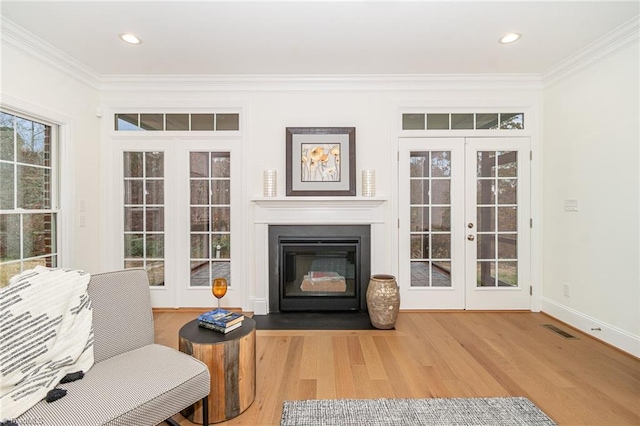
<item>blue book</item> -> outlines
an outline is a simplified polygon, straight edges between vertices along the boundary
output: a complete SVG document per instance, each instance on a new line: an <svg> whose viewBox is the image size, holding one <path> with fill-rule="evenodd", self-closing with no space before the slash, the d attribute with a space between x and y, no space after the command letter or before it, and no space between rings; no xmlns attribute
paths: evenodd
<svg viewBox="0 0 640 426"><path fill-rule="evenodd" d="M216 309L205 313L198 316L198 321L202 323L206 323L214 325L219 327L226 328L236 324L242 322L245 316L241 313L234 312L223 309Z"/></svg>
<svg viewBox="0 0 640 426"><path fill-rule="evenodd" d="M202 321L199 322L199 327L201 327L216 331L225 334L238 328L242 326L242 322L239 322L235 324L228 327L220 327L214 324Z"/></svg>

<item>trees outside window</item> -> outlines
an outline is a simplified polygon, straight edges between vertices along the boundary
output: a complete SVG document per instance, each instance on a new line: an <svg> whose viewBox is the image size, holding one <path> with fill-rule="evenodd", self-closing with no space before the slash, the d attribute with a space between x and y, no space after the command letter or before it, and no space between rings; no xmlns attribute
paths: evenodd
<svg viewBox="0 0 640 426"><path fill-rule="evenodd" d="M24 117L0 110L0 286L6 286L12 276L38 265L53 267L58 266L58 255L57 232L58 217L57 202L54 198L57 183L54 178L57 165L55 154L55 127Z"/></svg>

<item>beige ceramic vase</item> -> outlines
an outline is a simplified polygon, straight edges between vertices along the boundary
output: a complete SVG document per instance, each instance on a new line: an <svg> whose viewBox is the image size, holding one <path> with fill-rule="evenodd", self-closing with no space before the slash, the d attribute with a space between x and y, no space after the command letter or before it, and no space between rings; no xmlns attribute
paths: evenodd
<svg viewBox="0 0 640 426"><path fill-rule="evenodd" d="M395 277L390 275L381 274L371 276L366 295L367 305L370 318L372 325L379 329L391 329L395 327L395 323L399 312L400 300L399 289Z"/></svg>

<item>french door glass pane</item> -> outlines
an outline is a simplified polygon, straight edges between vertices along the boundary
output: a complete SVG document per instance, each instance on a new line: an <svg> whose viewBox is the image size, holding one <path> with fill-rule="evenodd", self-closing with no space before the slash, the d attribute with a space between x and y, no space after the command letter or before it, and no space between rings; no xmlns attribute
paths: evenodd
<svg viewBox="0 0 640 426"><path fill-rule="evenodd" d="M446 262L434 261L432 264L432 286L437 287L451 287L451 262Z"/></svg>
<svg viewBox="0 0 640 426"><path fill-rule="evenodd" d="M164 231L164 207L160 206L155 206L153 207L148 207L146 210L146 229L153 229L157 231Z"/></svg>
<svg viewBox="0 0 640 426"><path fill-rule="evenodd" d="M191 207L190 224L190 228L191 232L206 232L210 230L209 207Z"/></svg>
<svg viewBox="0 0 640 426"><path fill-rule="evenodd" d="M410 207L410 231L418 231L429 230L429 207Z"/></svg>
<svg viewBox="0 0 640 426"><path fill-rule="evenodd" d="M144 159L144 152L125 152L124 155L124 164L123 169L125 178L129 177L133 177L142 178L144 175L144 169L143 165Z"/></svg>
<svg viewBox="0 0 640 426"><path fill-rule="evenodd" d="M164 152L145 152L145 176L148 178L154 178L152 177L163 178L164 176Z"/></svg>
<svg viewBox="0 0 640 426"><path fill-rule="evenodd" d="M411 287L451 287L451 279L451 151L421 151L410 153L410 229Z"/></svg>
<svg viewBox="0 0 640 426"><path fill-rule="evenodd" d="M191 204L196 205L208 205L209 191L209 180L195 180L191 179L190 186Z"/></svg>
<svg viewBox="0 0 640 426"><path fill-rule="evenodd" d="M213 278L220 277L226 278L228 285L231 285L230 274L230 238L231 234L230 153L226 152L190 152L190 226L191 248L190 259L191 271L190 286L210 286Z"/></svg>
<svg viewBox="0 0 640 426"><path fill-rule="evenodd" d="M495 274L495 262L479 261L477 264L477 287L496 287Z"/></svg>
<svg viewBox="0 0 640 426"><path fill-rule="evenodd" d="M215 205L230 205L230 180L212 180L211 197L211 203Z"/></svg>
<svg viewBox="0 0 640 426"><path fill-rule="evenodd" d="M153 179L149 179L145 181L146 185L145 189L146 205L152 204L160 205L164 204L164 180Z"/></svg>
<svg viewBox="0 0 640 426"><path fill-rule="evenodd" d="M143 204L144 199L143 190L143 180L125 180L124 185L124 193L125 197L124 202L126 204L133 204L131 205Z"/></svg>
<svg viewBox="0 0 640 426"><path fill-rule="evenodd" d="M164 152L123 152L124 180L124 268L135 267L142 267L146 269L151 286L165 286L164 267L165 248L164 219Z"/></svg>
<svg viewBox="0 0 640 426"><path fill-rule="evenodd" d="M517 245L518 241L517 216L517 195L518 185L517 152L513 151L480 151L477 156L477 255L477 287L504 287L517 286L518 281L517 272Z"/></svg>
<svg viewBox="0 0 640 426"><path fill-rule="evenodd" d="M435 231L451 231L450 215L451 209L450 207L439 206L431 207L431 229Z"/></svg>
<svg viewBox="0 0 640 426"><path fill-rule="evenodd" d="M149 280L150 286L165 286L165 278L164 274L165 268L165 262L158 260L146 260L146 268Z"/></svg>

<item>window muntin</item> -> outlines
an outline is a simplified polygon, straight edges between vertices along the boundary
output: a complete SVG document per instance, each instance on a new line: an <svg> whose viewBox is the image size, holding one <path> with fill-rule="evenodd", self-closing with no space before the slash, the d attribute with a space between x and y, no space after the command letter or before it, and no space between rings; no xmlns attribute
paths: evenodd
<svg viewBox="0 0 640 426"><path fill-rule="evenodd" d="M479 151L477 155L476 178L477 196L477 287L518 287L518 255L517 248L518 240L517 217L518 203L517 199L518 183L518 151Z"/></svg>
<svg viewBox="0 0 640 426"><path fill-rule="evenodd" d="M236 113L120 113L114 114L114 131L216 131L220 132L227 131L240 131L240 115Z"/></svg>
<svg viewBox="0 0 640 426"><path fill-rule="evenodd" d="M58 253L57 234L58 218L57 203L53 196L56 192L55 169L57 165L55 154L55 127L35 120L6 112L0 110L0 286L6 285L12 276L38 265L56 268L58 264Z"/></svg>
<svg viewBox="0 0 640 426"><path fill-rule="evenodd" d="M524 130L524 113L520 112L505 112L501 113L402 113L402 130Z"/></svg>
<svg viewBox="0 0 640 426"><path fill-rule="evenodd" d="M151 286L165 286L165 258L164 251L165 239L164 214L165 210L164 193L164 153L155 151L128 151L123 153L124 187L124 268L142 267L146 269Z"/></svg>
<svg viewBox="0 0 640 426"><path fill-rule="evenodd" d="M451 274L451 172L451 151L416 151L410 153L410 221L411 287L452 287Z"/></svg>
<svg viewBox="0 0 640 426"><path fill-rule="evenodd" d="M190 195L190 268L191 272L190 285L195 287L210 286L213 278L220 277L226 278L229 286L232 286L230 273L231 251L231 156L229 152L190 152L190 175L189 179Z"/></svg>

